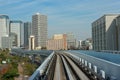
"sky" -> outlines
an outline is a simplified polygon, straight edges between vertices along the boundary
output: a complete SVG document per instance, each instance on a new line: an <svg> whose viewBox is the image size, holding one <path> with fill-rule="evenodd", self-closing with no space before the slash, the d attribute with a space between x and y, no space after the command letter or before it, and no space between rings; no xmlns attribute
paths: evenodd
<svg viewBox="0 0 120 80"><path fill-rule="evenodd" d="M0 0L0 14L4 14L8 15L11 20L22 20L23 22L32 21L32 15L33 15L39 12L40 13L46 15L47 15L48 19L48 37L52 37L53 34L59 34L72 32L78 40L85 40L86 38L90 38L92 33L91 30L91 23L105 14L119 14L120 12L120 0Z"/></svg>

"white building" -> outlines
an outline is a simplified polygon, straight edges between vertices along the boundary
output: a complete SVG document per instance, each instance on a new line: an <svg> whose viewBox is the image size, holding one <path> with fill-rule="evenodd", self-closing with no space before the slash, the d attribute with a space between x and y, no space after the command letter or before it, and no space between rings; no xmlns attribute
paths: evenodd
<svg viewBox="0 0 120 80"><path fill-rule="evenodd" d="M75 48L76 48L76 40L74 35L71 31L71 33L67 33L67 47L68 49Z"/></svg>
<svg viewBox="0 0 120 80"><path fill-rule="evenodd" d="M0 15L0 49L2 46L2 40L1 42L2 38L3 37L7 35L9 35L9 17L6 15Z"/></svg>
<svg viewBox="0 0 120 80"><path fill-rule="evenodd" d="M35 37L35 47L46 47L47 35L47 16L45 15L39 14L41 13L36 13L36 14L32 16L32 35L36 36Z"/></svg>
<svg viewBox="0 0 120 80"><path fill-rule="evenodd" d="M92 50L92 39L91 38L87 38L86 40L81 41L81 48L80 49L88 50Z"/></svg>
<svg viewBox="0 0 120 80"><path fill-rule="evenodd" d="M17 35L16 33L10 33L10 35L12 42L12 47L17 47L18 42L16 41L18 41L17 38L18 40Z"/></svg>
<svg viewBox="0 0 120 80"><path fill-rule="evenodd" d="M3 37L2 38L2 48L10 48L8 49L12 48L12 38L7 35Z"/></svg>
<svg viewBox="0 0 120 80"><path fill-rule="evenodd" d="M81 49L82 47L82 40L79 40L78 43L78 48Z"/></svg>
<svg viewBox="0 0 120 80"><path fill-rule="evenodd" d="M35 38L32 34L29 38L29 50L34 50L35 48Z"/></svg>
<svg viewBox="0 0 120 80"><path fill-rule="evenodd" d="M17 35L17 39L16 43L17 41L17 46L15 47L21 47L22 46L23 48L24 42L24 27L22 21L10 21L10 33L16 34Z"/></svg>
<svg viewBox="0 0 120 80"><path fill-rule="evenodd" d="M92 32L93 46L93 50L117 50L118 46L117 48L117 36L116 31L117 33L115 18L116 20L116 17L120 15L116 14L105 14L105 15L98 19L92 23Z"/></svg>

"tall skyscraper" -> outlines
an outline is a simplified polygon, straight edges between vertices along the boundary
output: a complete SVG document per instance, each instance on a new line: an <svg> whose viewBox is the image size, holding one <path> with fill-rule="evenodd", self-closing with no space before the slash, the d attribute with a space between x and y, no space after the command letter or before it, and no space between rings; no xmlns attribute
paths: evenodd
<svg viewBox="0 0 120 80"><path fill-rule="evenodd" d="M116 21L115 20L117 16L120 16L117 14L107 14L103 16L92 23L92 32L93 46L93 50L117 50L118 48L118 47L117 44L118 46L117 39L117 35L116 31L117 33Z"/></svg>
<svg viewBox="0 0 120 80"><path fill-rule="evenodd" d="M27 48L28 48L29 44L29 38L32 33L31 31L32 29L31 30L32 26L31 22L25 22L24 25L24 47Z"/></svg>
<svg viewBox="0 0 120 80"><path fill-rule="evenodd" d="M45 15L39 14L41 13L36 13L36 14L32 16L32 33L35 37L35 47L46 47L47 35L47 16Z"/></svg>
<svg viewBox="0 0 120 80"><path fill-rule="evenodd" d="M24 45L24 29L23 22L21 21L10 21L10 33L12 34L16 34L17 36L17 40L16 38L17 42L16 40L17 44L17 47L20 47Z"/></svg>
<svg viewBox="0 0 120 80"><path fill-rule="evenodd" d="M1 42L2 44L2 37L7 36L5 35L9 35L9 17L6 15L0 15L0 49L2 46Z"/></svg>

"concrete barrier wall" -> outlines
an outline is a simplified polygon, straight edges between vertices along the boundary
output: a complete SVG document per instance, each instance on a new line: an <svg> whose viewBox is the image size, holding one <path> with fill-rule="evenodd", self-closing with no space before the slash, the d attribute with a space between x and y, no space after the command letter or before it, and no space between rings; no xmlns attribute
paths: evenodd
<svg viewBox="0 0 120 80"><path fill-rule="evenodd" d="M88 64L91 63L92 67L93 70L95 65L96 67L97 65L97 70L99 71L97 71L99 75L101 71L101 70L105 71L105 73L106 77L110 77L110 80L120 80L120 65L114 63L101 59L91 56L84 54L72 53L74 52L70 53L69 51L69 53L74 55L77 56L76 58L80 57L79 58L84 59L85 62L86 60Z"/></svg>
<svg viewBox="0 0 120 80"><path fill-rule="evenodd" d="M45 58L45 60L36 70L31 76L29 79L30 80L39 80L39 78L44 72L47 66L47 65L51 59L54 54L54 50L47 58L46 60Z"/></svg>

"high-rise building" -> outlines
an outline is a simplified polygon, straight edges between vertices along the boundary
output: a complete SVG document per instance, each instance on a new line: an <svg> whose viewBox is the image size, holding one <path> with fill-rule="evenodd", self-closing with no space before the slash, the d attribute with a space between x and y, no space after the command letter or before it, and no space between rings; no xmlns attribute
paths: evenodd
<svg viewBox="0 0 120 80"><path fill-rule="evenodd" d="M9 35L9 17L6 15L0 15L0 49L2 46L2 40L1 42L2 38L3 37L7 35Z"/></svg>
<svg viewBox="0 0 120 80"><path fill-rule="evenodd" d="M41 13L36 13L36 14L32 16L32 35L36 36L35 37L35 47L46 47L47 35L47 16L45 15L39 14Z"/></svg>
<svg viewBox="0 0 120 80"><path fill-rule="evenodd" d="M32 29L31 30L32 26L31 22L25 22L24 25L24 47L27 48L28 48L29 44L29 38L32 33L31 31Z"/></svg>
<svg viewBox="0 0 120 80"><path fill-rule="evenodd" d="M20 21L16 20L18 21L10 21L10 34L16 34L17 36L17 37L16 41L17 39L16 43L17 41L17 46L15 47L23 47L24 43L24 28L23 23L24 22Z"/></svg>
<svg viewBox="0 0 120 80"><path fill-rule="evenodd" d="M29 50L34 50L35 48L35 38L32 34L29 38Z"/></svg>
<svg viewBox="0 0 120 80"><path fill-rule="evenodd" d="M117 14L107 14L103 16L92 23L92 32L93 46L93 50L117 50L118 48L118 47L117 44L118 46L117 39L117 35L116 31L117 33L116 25L116 21L115 20L117 16L120 16Z"/></svg>
<svg viewBox="0 0 120 80"><path fill-rule="evenodd" d="M120 17L119 15L116 19L116 26L117 32L116 30L117 38L117 45L118 43L117 47L118 45L118 50L120 50Z"/></svg>

